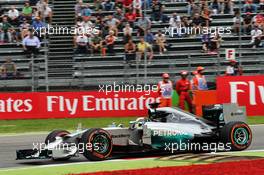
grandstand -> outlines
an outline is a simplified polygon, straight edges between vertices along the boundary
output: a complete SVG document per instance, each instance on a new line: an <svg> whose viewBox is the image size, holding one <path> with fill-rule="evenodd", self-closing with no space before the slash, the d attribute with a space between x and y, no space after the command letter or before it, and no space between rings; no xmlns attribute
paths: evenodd
<svg viewBox="0 0 264 175"><path fill-rule="evenodd" d="M206 67L205 75L210 82L215 82L215 75L223 75L227 64L225 57L225 48L236 48L236 56L240 63L243 67L245 75L264 73L264 52L263 48L253 48L250 44L251 36L247 35L238 36L231 34L222 36L223 42L218 54L213 55L201 52L202 45L200 36L176 38L171 38L166 34L167 41L170 45L167 52L161 55L155 49L153 61L146 65L143 61L139 62L132 62L128 64L124 62L124 44L122 41L123 32L118 32L118 38L114 49L115 55L107 55L103 57L98 54L93 55L87 54L74 54L73 41L73 36L69 35L49 35L47 39L42 40L42 45L39 56L35 59L35 67L33 76L30 68L31 58L26 58L20 43L11 43L0 45L1 64L3 63L6 56L11 57L16 64L18 70L22 76L14 80L1 80L1 90L5 91L16 90L31 90L32 86L37 90L41 91L46 89L48 85L50 90L81 89L93 88L101 84L113 83L113 81L120 83L144 83L155 84L159 80L162 73L167 71L175 80L178 76L180 70L186 70L193 71L199 65ZM52 26L74 27L75 23L75 0L53 0L48 2L53 11ZM169 17L175 12L181 16L187 16L187 2L171 2L171 0L163 0L162 3L165 7L164 12ZM211 27L218 26L229 27L233 26L233 14L216 14L211 16L212 20ZM10 0L8 1L0 1L2 8L6 12L14 4L20 12L25 0ZM164 31L164 27L169 27L169 23L152 23L152 32L155 33L159 30ZM100 12L95 10L93 1L83 1L88 4L93 11L93 15ZM245 1L240 2L236 0L234 2L234 8L238 9ZM113 14L115 11L101 11L100 13L104 15ZM133 31L133 40L136 44L139 39ZM146 11L148 18L151 14L151 10L147 9ZM259 9L258 13L262 13Z"/></svg>

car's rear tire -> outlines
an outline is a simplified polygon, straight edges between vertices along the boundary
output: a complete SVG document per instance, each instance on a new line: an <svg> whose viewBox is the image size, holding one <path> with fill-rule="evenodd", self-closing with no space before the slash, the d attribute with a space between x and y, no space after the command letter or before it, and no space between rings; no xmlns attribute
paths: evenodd
<svg viewBox="0 0 264 175"><path fill-rule="evenodd" d="M220 135L220 139L225 145L229 144L229 149L231 148L232 151L241 151L247 149L250 145L252 141L252 134L251 130L247 124L243 122L239 122L233 121L234 122L230 122L225 125L224 126L221 130Z"/></svg>
<svg viewBox="0 0 264 175"><path fill-rule="evenodd" d="M65 130L55 130L53 131L46 137L45 142L46 145L50 143L55 141L56 139L56 137L63 137L71 133ZM58 161L65 161L70 159L72 157L66 157L64 158L52 158L53 160Z"/></svg>
<svg viewBox="0 0 264 175"><path fill-rule="evenodd" d="M95 161L101 161L106 159L111 155L113 146L111 135L106 131L102 129L96 128L92 129L90 129L84 133L83 134L81 138L81 141L84 145L84 149L83 154L88 160ZM85 149L88 148L90 149Z"/></svg>

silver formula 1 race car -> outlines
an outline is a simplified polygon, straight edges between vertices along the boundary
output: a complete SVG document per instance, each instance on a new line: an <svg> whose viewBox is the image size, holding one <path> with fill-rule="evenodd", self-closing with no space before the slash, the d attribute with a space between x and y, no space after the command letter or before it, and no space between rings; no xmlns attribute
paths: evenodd
<svg viewBox="0 0 264 175"><path fill-rule="evenodd" d="M112 125L105 128L91 128L80 130L80 129L73 133L63 130L56 130L50 133L46 138L44 146L40 148L21 150L16 151L18 160L25 159L42 159L67 160L71 158L82 154L88 159L94 161L104 160L109 158L116 154L139 152L137 153L154 151L159 152L171 152L190 151L194 152L207 151L225 151L227 150L238 151L246 149L250 146L252 139L252 133L249 127L245 122L245 108L237 106L236 104L216 105L207 106L203 107L203 117L198 117L192 114L177 108L165 107L159 108L157 104L150 104L147 118L139 118L135 121L131 121L128 127L118 126Z"/></svg>

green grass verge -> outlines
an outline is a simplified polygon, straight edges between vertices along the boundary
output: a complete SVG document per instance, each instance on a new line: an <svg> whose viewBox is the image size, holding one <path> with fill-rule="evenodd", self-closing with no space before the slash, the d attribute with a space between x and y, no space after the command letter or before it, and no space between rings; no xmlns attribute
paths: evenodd
<svg viewBox="0 0 264 175"><path fill-rule="evenodd" d="M83 124L81 125L85 128L101 127L105 127L113 123L114 122L117 124L121 123L125 125L126 126L128 126L129 121L135 120L137 118L133 117L128 117L124 118L85 118L63 119L46 119L24 120L0 120L0 134L17 133L34 132L51 131L55 129L75 130L79 122ZM264 116L257 116L255 117L249 117L248 119L248 123L251 124L264 124Z"/></svg>
<svg viewBox="0 0 264 175"><path fill-rule="evenodd" d="M165 161L153 159L144 159L142 160L131 160L119 161L101 162L97 162L81 164L72 164L64 165L53 167L30 167L26 169L21 169L7 170L9 171L4 170L0 170L0 175L27 175L31 174L46 175L63 175L72 173L93 172L103 171L122 170L129 169L150 168L157 167L174 166L189 165L193 163L186 161Z"/></svg>
<svg viewBox="0 0 264 175"><path fill-rule="evenodd" d="M253 117L248 117L247 121L248 123L249 124L253 124L251 125L256 124L264 124L264 116L251 116Z"/></svg>
<svg viewBox="0 0 264 175"><path fill-rule="evenodd" d="M74 130L78 127L78 123L81 123L83 128L88 128L105 127L113 123L114 121L117 125L121 123L127 126L129 122L135 119L134 117L127 117L125 118L85 118L63 119L46 119L24 120L0 120L0 132L1 134L8 133L17 133L34 132L51 131L55 129L59 129Z"/></svg>

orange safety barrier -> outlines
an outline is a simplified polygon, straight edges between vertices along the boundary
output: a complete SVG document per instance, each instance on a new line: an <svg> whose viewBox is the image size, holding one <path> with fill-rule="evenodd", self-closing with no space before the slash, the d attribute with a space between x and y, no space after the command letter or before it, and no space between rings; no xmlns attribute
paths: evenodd
<svg viewBox="0 0 264 175"><path fill-rule="evenodd" d="M192 90L193 98L193 102L195 114L198 116L202 116L202 106L205 105L217 104L217 91L215 90L194 90L193 92Z"/></svg>

